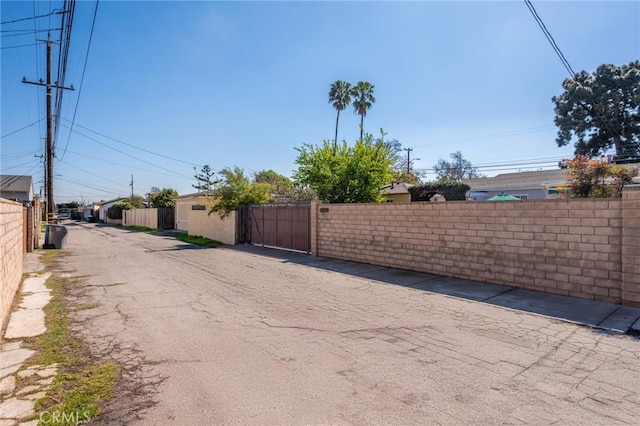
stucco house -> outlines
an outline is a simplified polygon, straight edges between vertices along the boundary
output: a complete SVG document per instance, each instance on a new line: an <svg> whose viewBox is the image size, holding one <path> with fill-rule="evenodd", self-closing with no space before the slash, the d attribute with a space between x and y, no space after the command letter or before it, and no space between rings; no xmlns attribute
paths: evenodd
<svg viewBox="0 0 640 426"><path fill-rule="evenodd" d="M413 185L403 182L393 182L389 184L382 187L381 192L386 196L386 202L403 203L407 203L411 202L411 195L409 190Z"/></svg>
<svg viewBox="0 0 640 426"><path fill-rule="evenodd" d="M237 243L237 212L231 212L227 217L223 219L216 213L209 214L210 209L214 200L203 192L195 193L182 195L173 199L175 203L175 229L186 232L190 235L201 236L232 245Z"/></svg>
<svg viewBox="0 0 640 426"><path fill-rule="evenodd" d="M105 222L109 221L107 217L107 210L113 205L126 199L126 197L121 197L106 201L102 201L94 205L98 206L97 211L97 219Z"/></svg>
<svg viewBox="0 0 640 426"><path fill-rule="evenodd" d="M556 188L566 182L565 171L561 169L554 170L532 171L500 174L494 177L476 178L463 180L464 183L470 186L470 190L467 193L467 199L478 200L485 200L493 196L504 192L522 199L545 199L558 197L558 192Z"/></svg>
<svg viewBox="0 0 640 426"><path fill-rule="evenodd" d="M11 200L30 203L34 199L33 182L32 176L16 175L0 175L0 197Z"/></svg>

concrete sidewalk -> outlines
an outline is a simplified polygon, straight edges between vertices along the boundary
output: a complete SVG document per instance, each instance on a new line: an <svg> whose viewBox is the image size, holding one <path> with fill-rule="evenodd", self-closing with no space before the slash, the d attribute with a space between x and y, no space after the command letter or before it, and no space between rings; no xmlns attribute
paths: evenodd
<svg viewBox="0 0 640 426"><path fill-rule="evenodd" d="M440 276L342 260L311 256L307 254L251 245L225 246L226 248L279 259L285 262L289 262L346 274L375 281L412 288L418 290L441 294L516 310L529 312L604 330L632 334L640 334L640 309L606 302L557 295L507 286Z"/></svg>

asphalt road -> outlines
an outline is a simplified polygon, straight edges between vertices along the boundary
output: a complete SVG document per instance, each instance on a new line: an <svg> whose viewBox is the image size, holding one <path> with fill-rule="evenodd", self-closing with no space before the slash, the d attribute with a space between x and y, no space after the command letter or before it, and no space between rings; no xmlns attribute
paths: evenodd
<svg viewBox="0 0 640 426"><path fill-rule="evenodd" d="M227 248L203 249L183 244L172 237L132 232L85 223L69 225L69 246L64 250L58 273L83 277L73 303L98 307L75 311L75 329L87 337L96 356L119 360L125 373L103 417L103 423L158 425L261 424L637 424L640 414L640 338L602 332L549 318L369 280Z"/></svg>

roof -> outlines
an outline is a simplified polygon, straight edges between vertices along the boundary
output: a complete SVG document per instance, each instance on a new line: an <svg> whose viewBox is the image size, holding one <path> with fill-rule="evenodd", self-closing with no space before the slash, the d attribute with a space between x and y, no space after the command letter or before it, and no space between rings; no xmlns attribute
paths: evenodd
<svg viewBox="0 0 640 426"><path fill-rule="evenodd" d="M214 195L212 194L208 194L204 192L195 192L197 193L193 193L181 195L177 197L173 198L173 200L187 199L192 198L196 198L205 196L210 195Z"/></svg>
<svg viewBox="0 0 640 426"><path fill-rule="evenodd" d="M14 175L0 175L0 189L2 192L23 193L31 193L33 186L33 181L32 176Z"/></svg>
<svg viewBox="0 0 640 426"><path fill-rule="evenodd" d="M494 177L467 179L462 181L471 187L471 191L484 190L528 189L543 188L549 185L556 185L566 182L565 171L561 169L554 170L532 171L500 174Z"/></svg>
<svg viewBox="0 0 640 426"><path fill-rule="evenodd" d="M126 197L121 197L106 201L102 201L94 203L94 205L101 206L112 203L120 201L126 199Z"/></svg>
<svg viewBox="0 0 640 426"><path fill-rule="evenodd" d="M381 188L381 191L388 195L407 194L409 193L409 189L415 185L404 182L395 182L390 184L386 185Z"/></svg>

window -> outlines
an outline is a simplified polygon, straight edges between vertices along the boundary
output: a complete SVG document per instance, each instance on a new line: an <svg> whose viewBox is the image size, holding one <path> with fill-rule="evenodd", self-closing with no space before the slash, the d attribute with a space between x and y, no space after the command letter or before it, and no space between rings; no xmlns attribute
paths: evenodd
<svg viewBox="0 0 640 426"><path fill-rule="evenodd" d="M524 194L522 195L513 195L516 197L520 199L521 200L526 200L528 199L528 195L524 195Z"/></svg>

